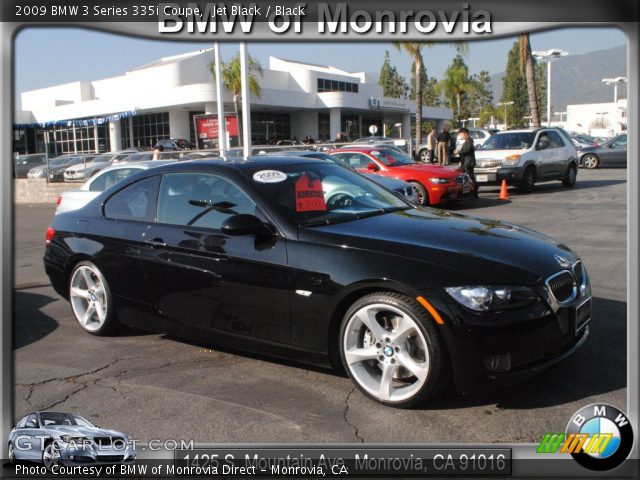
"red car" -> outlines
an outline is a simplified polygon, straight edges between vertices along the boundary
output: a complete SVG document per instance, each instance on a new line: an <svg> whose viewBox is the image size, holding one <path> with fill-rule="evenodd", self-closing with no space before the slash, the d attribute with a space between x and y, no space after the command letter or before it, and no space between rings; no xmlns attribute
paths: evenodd
<svg viewBox="0 0 640 480"><path fill-rule="evenodd" d="M435 165L428 165L416 162L409 157L394 150L382 148L359 147L349 148L344 147L329 152L330 155L335 156L358 171L365 173L375 173L379 175L402 180L412 184L416 192L420 205L435 205L455 199L462 193L467 193L471 191L471 183L467 174L455 170Z"/></svg>

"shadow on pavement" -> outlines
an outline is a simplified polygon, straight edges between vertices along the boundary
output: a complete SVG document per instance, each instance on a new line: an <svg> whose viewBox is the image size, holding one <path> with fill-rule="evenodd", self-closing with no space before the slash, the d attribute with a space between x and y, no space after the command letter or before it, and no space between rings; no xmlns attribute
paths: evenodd
<svg viewBox="0 0 640 480"><path fill-rule="evenodd" d="M14 351L35 342L45 337L58 328L59 324L57 320L43 313L40 309L58 299L51 297L22 290L23 291L14 291L13 332L13 341Z"/></svg>
<svg viewBox="0 0 640 480"><path fill-rule="evenodd" d="M498 408L511 409L527 409L556 406L621 389L627 387L627 347L626 302L594 297L590 335L585 345L572 356L539 375L509 387L473 393L464 397L451 388L441 394L430 403L426 409L452 409L495 404Z"/></svg>

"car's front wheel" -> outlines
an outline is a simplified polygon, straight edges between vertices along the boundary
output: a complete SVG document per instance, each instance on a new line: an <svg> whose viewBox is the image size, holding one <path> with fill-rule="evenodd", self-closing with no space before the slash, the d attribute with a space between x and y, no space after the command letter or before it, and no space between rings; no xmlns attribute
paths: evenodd
<svg viewBox="0 0 640 480"><path fill-rule="evenodd" d="M8 459L11 464L14 464L16 461L14 447L12 442L9 442L8 447Z"/></svg>
<svg viewBox="0 0 640 480"><path fill-rule="evenodd" d="M536 173L534 167L527 167L520 182L519 186L519 190L524 193L529 193L533 191L535 185L536 177Z"/></svg>
<svg viewBox="0 0 640 480"><path fill-rule="evenodd" d="M411 298L395 293L381 292L367 295L355 302L345 314L340 333L340 351L344 367L359 389L372 398L382 403L397 407L409 408L422 404L438 392L441 386L446 359L439 335L433 321L421 307Z"/></svg>
<svg viewBox="0 0 640 480"><path fill-rule="evenodd" d="M426 188L422 184L418 182L410 182L416 195L418 205L425 206L430 205L430 201L428 192Z"/></svg>
<svg viewBox="0 0 640 480"><path fill-rule="evenodd" d="M583 157L582 162L583 166L588 169L595 169L599 167L600 161L597 155L593 154L587 154Z"/></svg>
<svg viewBox="0 0 640 480"><path fill-rule="evenodd" d="M49 471L53 471L53 467L60 465L60 453L54 441L50 441L46 445L43 451L42 456L42 462L45 468Z"/></svg>
<svg viewBox="0 0 640 480"><path fill-rule="evenodd" d="M575 186L577 175L577 170L575 165L571 164L568 169L566 175L562 180L562 182L563 186L567 187L571 187Z"/></svg>
<svg viewBox="0 0 640 480"><path fill-rule="evenodd" d="M96 265L88 261L82 261L76 265L71 275L69 286L69 297L73 314L84 330L94 335L106 335L114 333L120 327L115 314L111 292L106 280Z"/></svg>
<svg viewBox="0 0 640 480"><path fill-rule="evenodd" d="M429 158L428 151L427 149L421 149L419 153L419 160L426 163L432 160Z"/></svg>

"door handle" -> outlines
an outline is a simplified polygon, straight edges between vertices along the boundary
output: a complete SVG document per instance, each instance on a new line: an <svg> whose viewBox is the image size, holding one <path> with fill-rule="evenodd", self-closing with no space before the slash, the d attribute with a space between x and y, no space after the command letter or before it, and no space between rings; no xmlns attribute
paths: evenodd
<svg viewBox="0 0 640 480"><path fill-rule="evenodd" d="M163 239L159 238L153 238L155 239L146 242L147 244L153 248L159 248L166 247L166 243Z"/></svg>

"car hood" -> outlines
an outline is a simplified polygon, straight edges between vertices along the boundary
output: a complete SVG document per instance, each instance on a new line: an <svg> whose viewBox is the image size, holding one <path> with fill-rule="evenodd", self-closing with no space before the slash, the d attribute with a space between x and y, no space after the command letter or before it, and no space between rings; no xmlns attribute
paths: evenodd
<svg viewBox="0 0 640 480"><path fill-rule="evenodd" d="M100 168L101 169L106 167L110 165L110 163L106 162L87 162L86 165L86 169ZM85 170L85 165L81 163L66 168L78 172Z"/></svg>
<svg viewBox="0 0 640 480"><path fill-rule="evenodd" d="M73 435L91 437L97 437L106 436L115 437L113 436L122 437L126 437L124 433L112 430L95 427L67 426L65 425L57 425L53 426L46 426L47 430L52 434L56 434L60 436L65 435Z"/></svg>
<svg viewBox="0 0 640 480"><path fill-rule="evenodd" d="M423 174L427 174L434 177L442 177L451 178L455 176L460 173L452 169L442 167L433 165L434 166L428 165L413 164L407 165L393 167L389 167L388 171L391 173L396 172L418 172Z"/></svg>
<svg viewBox="0 0 640 480"><path fill-rule="evenodd" d="M476 150L475 155L476 160L487 159L496 159L503 160L509 156L516 155L522 155L529 151L525 149L511 149L509 150Z"/></svg>
<svg viewBox="0 0 640 480"><path fill-rule="evenodd" d="M370 251L379 255L398 255L411 263L422 262L442 270L443 276L438 279L428 279L429 286L448 286L437 284L452 281L475 282L489 284L507 284L538 285L546 278L562 269L555 255L560 256L572 263L578 259L569 248L558 241L533 230L491 219L481 218L428 208L416 208L408 210L338 224L302 229L301 238L348 248L355 248ZM405 268L403 263L397 262L398 268Z"/></svg>

